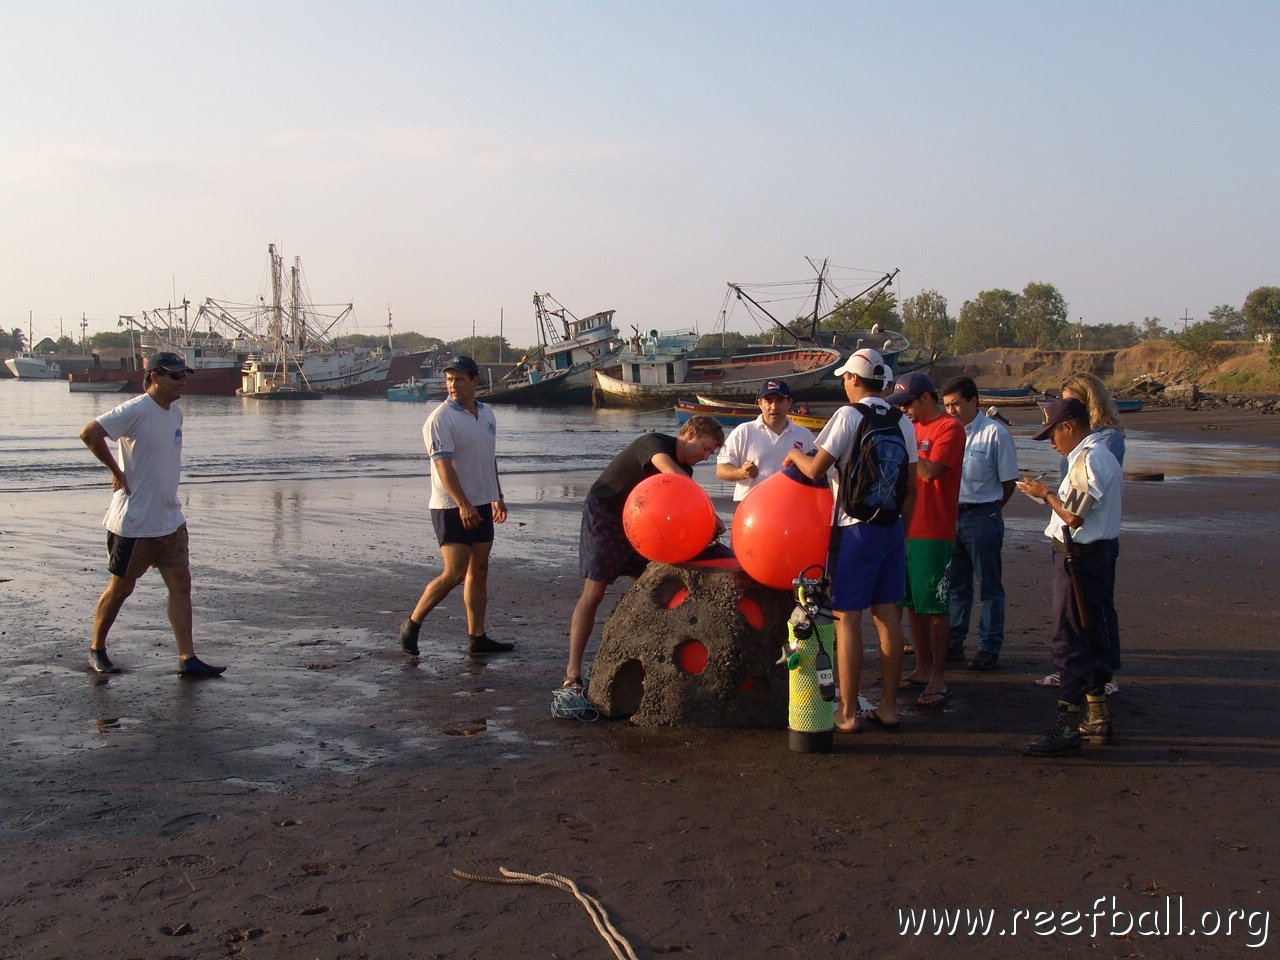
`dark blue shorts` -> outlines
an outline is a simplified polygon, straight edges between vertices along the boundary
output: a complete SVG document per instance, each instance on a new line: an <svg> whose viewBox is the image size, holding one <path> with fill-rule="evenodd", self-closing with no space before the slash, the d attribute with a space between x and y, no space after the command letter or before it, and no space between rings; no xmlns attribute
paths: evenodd
<svg viewBox="0 0 1280 960"><path fill-rule="evenodd" d="M626 536L620 516L616 515L592 496L588 496L584 504L579 546L580 576L610 585L622 576L639 577L649 562L637 553Z"/></svg>
<svg viewBox="0 0 1280 960"><path fill-rule="evenodd" d="M434 531L439 545L453 544L467 546L493 542L495 533L491 503L485 503L476 507L481 520L480 526L469 530L462 525L459 508L432 509L431 513Z"/></svg>
<svg viewBox="0 0 1280 960"><path fill-rule="evenodd" d="M832 578L831 609L845 611L860 611L878 604L901 602L905 593L906 562L902 520L898 519L891 527L863 523L836 527L833 533L832 551L836 556Z"/></svg>

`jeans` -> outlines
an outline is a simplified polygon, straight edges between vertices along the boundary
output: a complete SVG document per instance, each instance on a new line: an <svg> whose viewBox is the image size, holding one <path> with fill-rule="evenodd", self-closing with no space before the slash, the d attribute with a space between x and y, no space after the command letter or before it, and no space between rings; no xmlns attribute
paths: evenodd
<svg viewBox="0 0 1280 960"><path fill-rule="evenodd" d="M973 582L975 575L980 584L979 650L998 655L1003 645L1005 616L1005 593L1002 582L1002 552L1004 529L1002 510L998 503L962 511L958 514L956 538L950 564L950 624L949 649L954 652L962 651L969 629L973 602Z"/></svg>

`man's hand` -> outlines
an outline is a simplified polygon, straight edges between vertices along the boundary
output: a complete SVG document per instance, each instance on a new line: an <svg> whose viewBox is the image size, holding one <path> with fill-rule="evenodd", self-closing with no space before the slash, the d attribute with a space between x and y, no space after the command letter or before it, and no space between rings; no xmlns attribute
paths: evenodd
<svg viewBox="0 0 1280 960"><path fill-rule="evenodd" d="M494 523L504 523L508 515L504 499L500 497L499 499L492 502L492 515Z"/></svg>
<svg viewBox="0 0 1280 960"><path fill-rule="evenodd" d="M130 495L131 491L127 482L127 478L123 474L119 475L112 474L112 491L123 490L126 495Z"/></svg>
<svg viewBox="0 0 1280 960"><path fill-rule="evenodd" d="M742 472L743 479L754 479L758 476L759 470L758 466L753 460L746 460L740 468Z"/></svg>

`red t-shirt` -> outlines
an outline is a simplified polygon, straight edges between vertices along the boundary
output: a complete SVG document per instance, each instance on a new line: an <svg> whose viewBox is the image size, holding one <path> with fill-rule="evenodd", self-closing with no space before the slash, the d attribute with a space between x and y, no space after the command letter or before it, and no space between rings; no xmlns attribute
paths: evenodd
<svg viewBox="0 0 1280 960"><path fill-rule="evenodd" d="M935 480L925 480L922 475L917 475L916 488L917 495L907 537L915 539L954 540L955 536L965 443L965 429L955 417L942 413L929 423L915 422L915 429L919 459L937 462L950 468Z"/></svg>

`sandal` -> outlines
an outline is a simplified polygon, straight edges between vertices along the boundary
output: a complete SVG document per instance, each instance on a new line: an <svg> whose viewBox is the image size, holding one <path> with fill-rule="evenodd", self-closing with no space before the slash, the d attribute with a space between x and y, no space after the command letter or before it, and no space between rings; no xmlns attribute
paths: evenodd
<svg viewBox="0 0 1280 960"><path fill-rule="evenodd" d="M934 708L943 706L952 693L948 688L940 691L929 691L921 694L917 701L918 706L924 708Z"/></svg>
<svg viewBox="0 0 1280 960"><path fill-rule="evenodd" d="M580 675L575 677L566 677L563 681L560 687L569 689L576 694L582 694L584 689L583 679Z"/></svg>

